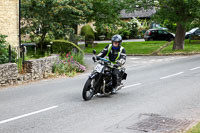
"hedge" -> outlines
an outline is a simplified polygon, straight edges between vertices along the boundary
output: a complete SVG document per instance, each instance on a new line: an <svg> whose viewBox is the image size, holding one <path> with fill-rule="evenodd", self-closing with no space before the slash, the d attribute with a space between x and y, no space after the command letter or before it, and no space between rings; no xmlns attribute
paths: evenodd
<svg viewBox="0 0 200 133"><path fill-rule="evenodd" d="M79 51L78 52L84 53L80 47L73 43L65 40L54 40L52 44L52 52L55 53L62 53L60 54L65 53L67 53L71 51L72 51L73 48L75 48Z"/></svg>
<svg viewBox="0 0 200 133"><path fill-rule="evenodd" d="M94 35L94 32L91 26L90 25L86 25L82 27L81 30L81 35L84 36L89 32L89 33L93 33Z"/></svg>
<svg viewBox="0 0 200 133"><path fill-rule="evenodd" d="M95 40L95 35L93 30L90 25L86 25L82 27L81 30L81 35L84 36L85 36L85 40L87 41L88 39L88 41L93 40L91 41Z"/></svg>

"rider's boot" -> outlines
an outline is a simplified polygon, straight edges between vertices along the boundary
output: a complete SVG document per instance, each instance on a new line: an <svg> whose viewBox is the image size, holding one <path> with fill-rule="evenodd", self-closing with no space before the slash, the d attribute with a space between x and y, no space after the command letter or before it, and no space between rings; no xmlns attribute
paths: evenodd
<svg viewBox="0 0 200 133"><path fill-rule="evenodd" d="M116 94L117 92L117 87L113 87L111 93L112 94Z"/></svg>
<svg viewBox="0 0 200 133"><path fill-rule="evenodd" d="M120 90L123 86L124 87L123 83L121 83L116 89L116 91Z"/></svg>

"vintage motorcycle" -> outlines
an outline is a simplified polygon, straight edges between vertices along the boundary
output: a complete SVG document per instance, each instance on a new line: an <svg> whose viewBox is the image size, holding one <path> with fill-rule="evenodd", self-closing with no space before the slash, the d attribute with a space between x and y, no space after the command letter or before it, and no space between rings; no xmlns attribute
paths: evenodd
<svg viewBox="0 0 200 133"><path fill-rule="evenodd" d="M102 95L107 96L111 94L112 90L112 70L115 69L116 69L114 64L113 64L108 60L107 59L96 56L95 57L96 52L97 51L93 50L93 55L94 53L93 60L93 61L98 63L87 80L85 84L82 92L82 96L85 101L89 100L95 95ZM117 84L118 86L116 91L120 90L123 86L124 85L120 82L123 80L126 80L127 75L125 72L125 68L123 67L119 68L118 68L120 72L119 79L118 77L118 82Z"/></svg>

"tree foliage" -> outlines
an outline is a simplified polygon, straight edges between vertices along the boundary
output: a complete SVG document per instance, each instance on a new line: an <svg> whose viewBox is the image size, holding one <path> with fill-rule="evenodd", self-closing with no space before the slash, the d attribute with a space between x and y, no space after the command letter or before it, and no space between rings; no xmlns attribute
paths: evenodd
<svg viewBox="0 0 200 133"><path fill-rule="evenodd" d="M104 24L117 24L120 20L120 12L124 7L124 2L121 0L91 0L92 6L92 12L88 17L89 20L92 20L96 22L95 25L98 26Z"/></svg>
<svg viewBox="0 0 200 133"><path fill-rule="evenodd" d="M144 8L152 8L152 7L156 8L157 11L155 17L157 21L162 22L167 22L169 26L174 27L174 23L176 27L176 34L175 38L174 45L173 49L183 49L184 47L184 40L186 29L191 23L199 24L200 16L200 0L127 0L127 5L128 9L132 11L137 9Z"/></svg>
<svg viewBox="0 0 200 133"><path fill-rule="evenodd" d="M200 5L200 1L198 0L175 0L177 1L171 0L159 0L159 8L156 15L160 16L159 17L159 19L168 20L170 24L171 23L176 23L176 35L175 37L173 49L184 49L184 45L185 33L187 29L187 26L191 24L193 20L198 19L200 18L200 8L199 10Z"/></svg>
<svg viewBox="0 0 200 133"><path fill-rule="evenodd" d="M9 47L8 49L9 44L6 40L6 37L8 36L0 34L0 64L8 63L9 61L9 49L8 51ZM16 54L14 50L11 50L11 54L12 52L11 57L11 62L14 62L16 57Z"/></svg>
<svg viewBox="0 0 200 133"><path fill-rule="evenodd" d="M109 28L110 30L111 28L113 33L115 29L116 30L117 25L121 25L120 12L123 8L124 10L124 1L122 0L90 0L90 1L92 4L92 9L91 7L92 13L88 15L87 20L90 21L94 21L95 23L97 34L95 35L99 36L101 35L105 35L107 36L108 32ZM113 35L108 35L108 36L112 36Z"/></svg>
<svg viewBox="0 0 200 133"><path fill-rule="evenodd" d="M47 35L51 37L60 38L64 37L67 33L72 32L74 32L74 29L75 25L86 22L86 15L90 14L90 8L91 4L86 0L77 0L79 1L71 0L22 0L21 14L22 16L22 33L26 33L31 34L35 37L39 38L38 43L42 43Z"/></svg>

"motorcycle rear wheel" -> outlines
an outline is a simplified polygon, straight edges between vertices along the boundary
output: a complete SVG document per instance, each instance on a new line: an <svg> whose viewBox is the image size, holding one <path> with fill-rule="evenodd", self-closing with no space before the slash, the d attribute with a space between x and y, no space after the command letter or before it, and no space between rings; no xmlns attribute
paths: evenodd
<svg viewBox="0 0 200 133"><path fill-rule="evenodd" d="M94 95L94 91L93 84L95 79L91 79L89 78L86 82L83 89L82 96L85 101L86 101L90 100L93 96Z"/></svg>

